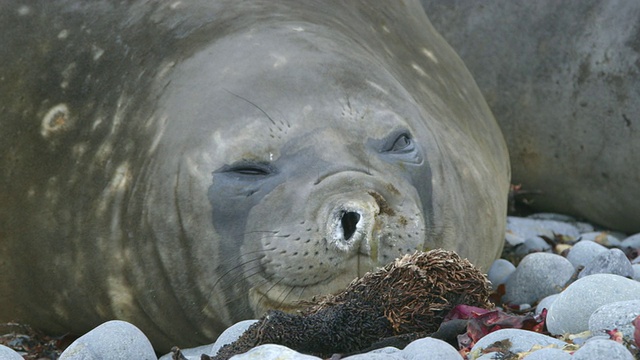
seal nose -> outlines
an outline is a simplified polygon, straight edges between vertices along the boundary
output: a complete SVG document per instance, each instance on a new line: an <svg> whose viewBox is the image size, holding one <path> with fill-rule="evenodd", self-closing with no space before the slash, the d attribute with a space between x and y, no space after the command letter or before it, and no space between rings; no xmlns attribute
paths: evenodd
<svg viewBox="0 0 640 360"><path fill-rule="evenodd" d="M344 240L349 241L356 231L358 222L359 222L361 217L357 212L348 211L343 213L341 220L341 223L343 231Z"/></svg>

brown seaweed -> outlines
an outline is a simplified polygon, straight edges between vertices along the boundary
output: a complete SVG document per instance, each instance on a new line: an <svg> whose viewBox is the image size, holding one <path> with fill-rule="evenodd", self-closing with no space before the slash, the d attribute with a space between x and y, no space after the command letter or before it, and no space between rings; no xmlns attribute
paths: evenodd
<svg viewBox="0 0 640 360"><path fill-rule="evenodd" d="M459 303L486 308L494 306L489 301L489 284L485 276L466 259L461 259L455 252L438 249L427 252L418 252L403 257L374 272L367 273L361 278L355 280L343 291L335 295L327 295L312 301L308 307L297 314L290 314L275 310L269 312L260 320L254 324L235 342L224 346L213 359L227 359L236 354L243 353L260 344L280 344L300 352L326 358L334 354L356 353L370 348L376 344L384 344L394 339L404 344L437 331L445 315Z"/></svg>

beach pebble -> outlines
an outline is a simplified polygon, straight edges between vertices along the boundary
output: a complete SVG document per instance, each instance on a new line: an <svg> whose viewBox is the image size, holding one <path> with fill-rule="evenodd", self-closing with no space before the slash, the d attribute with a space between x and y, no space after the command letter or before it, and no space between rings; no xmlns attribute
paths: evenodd
<svg viewBox="0 0 640 360"><path fill-rule="evenodd" d="M510 262L504 259L499 259L494 261L487 274L487 276L491 283L493 289L495 289L500 285L505 283L509 277L517 268Z"/></svg>
<svg viewBox="0 0 640 360"><path fill-rule="evenodd" d="M593 232L589 232L580 234L581 241L586 240L590 240L605 246L613 246L618 247L621 245L621 241L615 236L607 232L599 232L595 231Z"/></svg>
<svg viewBox="0 0 640 360"><path fill-rule="evenodd" d="M588 341L574 353L571 359L576 360L634 360L633 355L622 345L614 341L606 339L593 339Z"/></svg>
<svg viewBox="0 0 640 360"><path fill-rule="evenodd" d="M551 294L559 293L575 272L574 268L569 261L560 255L545 253L532 253L523 258L513 274L511 275L506 283L504 301L515 304L532 304Z"/></svg>
<svg viewBox="0 0 640 360"><path fill-rule="evenodd" d="M402 358L408 360L417 360L424 359L426 354L428 354L428 358L434 360L462 360L463 358L453 346L442 340L427 337L413 341L401 351Z"/></svg>
<svg viewBox="0 0 640 360"><path fill-rule="evenodd" d="M0 345L0 359L5 360L23 360L23 358L21 355L10 348L6 346L2 345Z"/></svg>
<svg viewBox="0 0 640 360"><path fill-rule="evenodd" d="M541 236L545 236L553 239L555 234L568 236L577 239L580 235L580 231L575 226L565 222L552 220L539 220L531 218L524 218L509 216L507 219L507 223L506 227L507 231L512 233L524 239Z"/></svg>
<svg viewBox="0 0 640 360"><path fill-rule="evenodd" d="M213 355L217 354L217 353L224 345L232 343L238 339L250 326L259 320L254 319L252 320L247 320L241 321L235 324L228 328L218 337L216 341L210 349L210 353Z"/></svg>
<svg viewBox="0 0 640 360"><path fill-rule="evenodd" d="M545 347L551 345L561 348L567 344L566 342L538 333L530 331L518 329L503 329L490 333L479 340L473 347L471 351L471 355L476 356L480 354L484 348L488 347L498 341L509 340L510 344L509 351L516 353L530 350L533 346L540 346Z"/></svg>
<svg viewBox="0 0 640 360"><path fill-rule="evenodd" d="M530 360L570 360L573 358L569 353L557 348L543 348L545 349L540 349L532 352L532 353L528 355L523 359Z"/></svg>
<svg viewBox="0 0 640 360"><path fill-rule="evenodd" d="M233 356L233 360L321 360L319 357L303 354L281 345L271 344L264 344L256 347L243 354Z"/></svg>
<svg viewBox="0 0 640 360"><path fill-rule="evenodd" d="M626 248L626 247L633 248L640 248L640 233L627 237L621 243L621 247Z"/></svg>
<svg viewBox="0 0 640 360"><path fill-rule="evenodd" d="M619 301L632 300L640 300L640 283L636 281L612 274L594 274L577 280L565 289L556 299L548 310L546 321L547 327L550 333L556 335L562 335L567 333L574 334L589 330L588 322L591 315L601 306Z"/></svg>
<svg viewBox="0 0 640 360"><path fill-rule="evenodd" d="M401 350L391 346L373 350L367 353L359 354L348 357L344 359L357 360L366 360L372 358L368 355L373 355L377 357L382 356L383 359L392 360L402 360L404 359L401 354Z"/></svg>
<svg viewBox="0 0 640 360"><path fill-rule="evenodd" d="M640 300L632 300L628 301L622 301L604 305L600 307L590 316L588 324L590 331L595 335L605 335L605 330L611 330L616 329L622 332L625 339L633 339L633 335L635 328L631 322L640 314Z"/></svg>
<svg viewBox="0 0 640 360"><path fill-rule="evenodd" d="M617 248L613 248L599 254L590 261L580 273L578 277L581 278L589 275L602 273L619 275L624 277L633 278L634 272L632 265L624 253L624 252Z"/></svg>
<svg viewBox="0 0 640 360"><path fill-rule="evenodd" d="M531 253L538 252L552 252L552 246L540 237L535 236L537 237L533 237L525 239L524 243L519 246L514 250L516 255L524 256Z"/></svg>
<svg viewBox="0 0 640 360"><path fill-rule="evenodd" d="M113 320L104 323L79 338L70 345L61 355L59 360L121 360L136 359L143 360L147 359L152 360L157 360L153 347L147 338L138 328L131 324L123 321Z"/></svg>
<svg viewBox="0 0 640 360"><path fill-rule="evenodd" d="M637 281L640 281L640 264L633 264L632 267L634 272L633 279Z"/></svg>
<svg viewBox="0 0 640 360"><path fill-rule="evenodd" d="M538 303L536 307L535 314L538 315L542 312L543 308L548 310L551 305L556 300L559 295L560 294L553 294L544 298Z"/></svg>
<svg viewBox="0 0 640 360"><path fill-rule="evenodd" d="M585 266L592 261L595 257L609 250L607 248L597 243L590 240L583 240L576 243L569 251L567 255L567 259L576 269L580 266Z"/></svg>

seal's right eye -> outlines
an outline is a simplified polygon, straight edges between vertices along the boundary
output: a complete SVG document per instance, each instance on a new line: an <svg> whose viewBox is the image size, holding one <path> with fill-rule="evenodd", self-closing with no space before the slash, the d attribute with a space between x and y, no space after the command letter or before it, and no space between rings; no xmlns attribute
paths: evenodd
<svg viewBox="0 0 640 360"><path fill-rule="evenodd" d="M223 172L229 174L238 175L244 177L263 177L271 175L274 171L270 165L266 163L260 163L241 162L229 165L222 168L220 172Z"/></svg>

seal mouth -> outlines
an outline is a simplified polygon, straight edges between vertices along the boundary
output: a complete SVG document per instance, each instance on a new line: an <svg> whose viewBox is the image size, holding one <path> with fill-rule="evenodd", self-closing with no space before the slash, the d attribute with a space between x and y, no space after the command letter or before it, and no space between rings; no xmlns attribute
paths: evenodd
<svg viewBox="0 0 640 360"><path fill-rule="evenodd" d="M334 294L343 290L355 279L376 268L377 264L373 264L370 257L362 254L357 254L347 261L349 266L345 267L350 270L339 274L332 274L312 284L306 285L290 285L284 284L282 280L266 280L258 286L252 287L249 291L249 301L254 312L255 316L261 316L269 310L273 309L292 313L307 307L304 301L308 301L317 296Z"/></svg>

